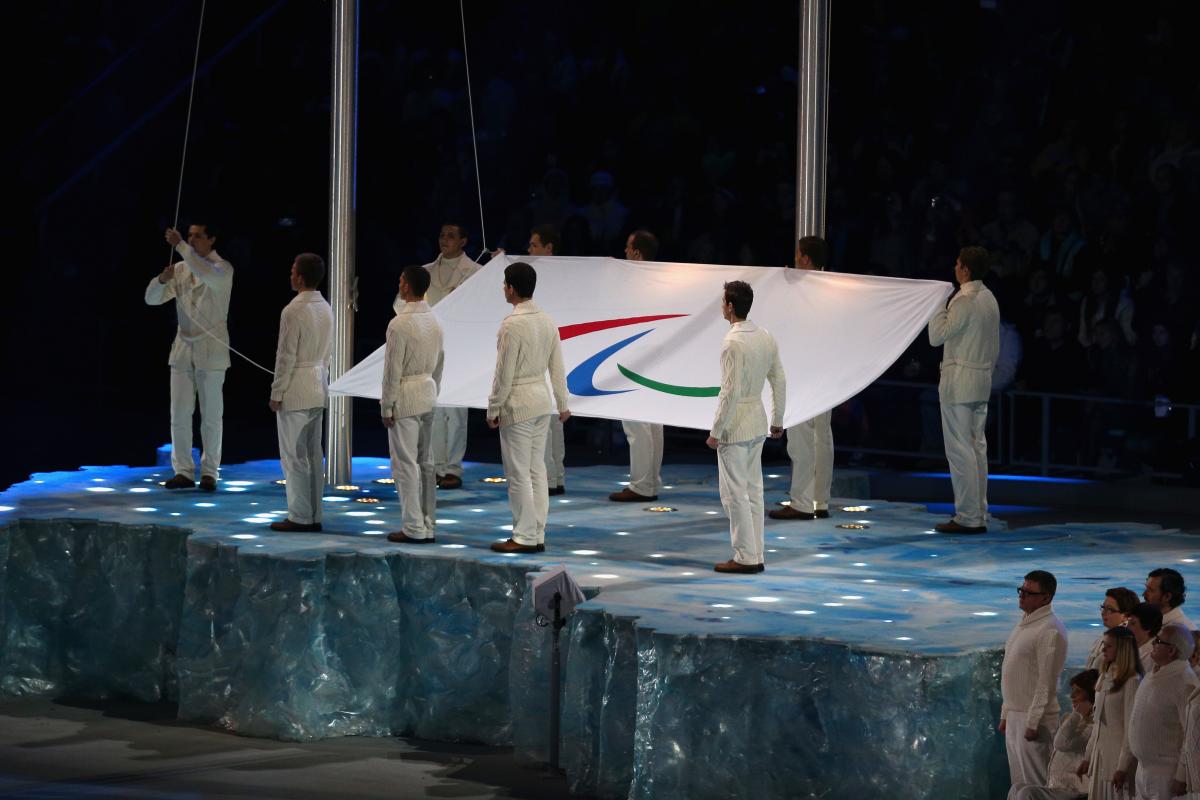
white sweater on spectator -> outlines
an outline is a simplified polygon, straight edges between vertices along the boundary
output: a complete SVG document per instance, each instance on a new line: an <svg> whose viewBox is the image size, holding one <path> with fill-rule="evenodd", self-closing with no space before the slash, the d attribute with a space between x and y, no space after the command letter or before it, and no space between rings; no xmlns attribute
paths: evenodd
<svg viewBox="0 0 1200 800"><path fill-rule="evenodd" d="M1185 711L1185 723L1182 747L1182 761L1184 765L1184 777L1179 779L1186 781L1188 793L1200 794L1200 687L1193 690L1189 696Z"/></svg>
<svg viewBox="0 0 1200 800"><path fill-rule="evenodd" d="M1182 606L1176 606L1169 611L1164 613L1163 618L1163 626L1174 624L1184 625L1188 630L1198 630L1197 626L1186 616L1182 610Z"/></svg>
<svg viewBox="0 0 1200 800"><path fill-rule="evenodd" d="M769 332L747 320L733 324L724 338L720 354L721 372L721 386L711 435L723 444L741 443L765 436L769 433L762 397L764 383L769 382L772 395L772 413L771 426L782 427L785 404L785 380L776 342Z"/></svg>
<svg viewBox="0 0 1200 800"><path fill-rule="evenodd" d="M1094 723L1092 719L1082 717L1078 712L1072 711L1062 721L1054 739L1054 752L1049 765L1047 787L1054 789L1068 789L1079 795L1087 793L1088 785L1086 779L1075 774L1079 764L1085 757L1087 745L1091 737Z"/></svg>
<svg viewBox="0 0 1200 800"><path fill-rule="evenodd" d="M381 416L400 418L420 415L432 411L436 403L444 363L443 332L426 301L404 303L387 328L381 400Z"/></svg>
<svg viewBox="0 0 1200 800"><path fill-rule="evenodd" d="M1111 781L1112 774L1118 770L1129 772L1136 763L1128 748L1127 729L1139 687L1139 677L1135 675L1128 678L1119 690L1113 690L1111 675L1103 672L1096 686L1096 697L1093 715L1094 723L1092 739L1089 744L1089 796L1096 798L1106 797L1112 794Z"/></svg>
<svg viewBox="0 0 1200 800"><path fill-rule="evenodd" d="M1011 633L1006 643L1001 678L1002 706L1000 719L1006 719L1009 710L1027 712L1029 727L1039 727L1044 719L1056 719L1059 711L1057 687L1067 654L1067 637L1065 628L1053 613L1051 605L1046 605L1024 616Z"/></svg>
<svg viewBox="0 0 1200 800"><path fill-rule="evenodd" d="M513 310L502 322L497 338L497 359L492 390L489 397L487 414L489 419L499 418L501 426L507 426L554 413L555 405L559 413L569 409L559 333L555 322L530 299L516 305ZM547 371L553 392L553 402L546 384Z"/></svg>
<svg viewBox="0 0 1200 800"><path fill-rule="evenodd" d="M1127 731L1130 752L1142 766L1147 763L1164 764L1168 762L1173 765L1176 779L1184 780L1186 773L1182 752L1188 697L1200 683L1185 660L1177 660L1146 673L1139 687Z"/></svg>

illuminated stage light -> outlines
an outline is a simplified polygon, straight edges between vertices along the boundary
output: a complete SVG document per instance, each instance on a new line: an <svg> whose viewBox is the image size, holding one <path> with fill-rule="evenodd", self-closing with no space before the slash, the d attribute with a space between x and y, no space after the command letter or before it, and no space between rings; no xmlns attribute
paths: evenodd
<svg viewBox="0 0 1200 800"><path fill-rule="evenodd" d="M598 555L600 551L590 550L574 550L569 552L574 555L585 556L589 556Z"/></svg>
<svg viewBox="0 0 1200 800"><path fill-rule="evenodd" d="M671 506L651 506L645 510L655 514L665 514L677 510Z"/></svg>
<svg viewBox="0 0 1200 800"><path fill-rule="evenodd" d="M97 486L95 487L87 487L86 491L99 493L108 492L112 492L115 490L110 487L105 487Z"/></svg>
<svg viewBox="0 0 1200 800"><path fill-rule="evenodd" d="M357 485L349 484L344 484L340 485L335 485L333 488L338 491L358 491L361 487Z"/></svg>
<svg viewBox="0 0 1200 800"><path fill-rule="evenodd" d="M148 487L135 487L128 490L131 493L147 493L151 491Z"/></svg>
<svg viewBox="0 0 1200 800"><path fill-rule="evenodd" d="M278 479L273 482L278 485L286 485L287 482L286 479Z"/></svg>
<svg viewBox="0 0 1200 800"><path fill-rule="evenodd" d="M840 529L855 530L861 530L868 529L870 526L859 523L844 523L835 526Z"/></svg>
<svg viewBox="0 0 1200 800"><path fill-rule="evenodd" d="M204 508L208 508L215 507L216 504L211 502L197 502L193 504L195 507Z"/></svg>
<svg viewBox="0 0 1200 800"><path fill-rule="evenodd" d="M395 482L394 479L389 477L390 478L382 478L374 480L374 483L384 485L394 485Z"/></svg>
<svg viewBox="0 0 1200 800"><path fill-rule="evenodd" d="M859 512L864 512L869 511L871 507L866 505L859 505L857 506L846 506L841 509L844 512L848 512L852 513Z"/></svg>
<svg viewBox="0 0 1200 800"><path fill-rule="evenodd" d="M242 540L249 540L258 538L257 535L251 534L234 534L231 538Z"/></svg>
<svg viewBox="0 0 1200 800"><path fill-rule="evenodd" d="M157 511L157 508L153 507L137 507L133 510L140 512L152 512Z"/></svg>
<svg viewBox="0 0 1200 800"><path fill-rule="evenodd" d="M353 500L358 503L369 504L377 504L381 501L377 498L369 497L360 497Z"/></svg>
<svg viewBox="0 0 1200 800"><path fill-rule="evenodd" d="M774 603L779 602L779 598L770 596L757 596L746 598L748 601L758 603Z"/></svg>
<svg viewBox="0 0 1200 800"><path fill-rule="evenodd" d="M490 484L500 484L507 483L507 479L502 476L490 476L482 479L482 482Z"/></svg>

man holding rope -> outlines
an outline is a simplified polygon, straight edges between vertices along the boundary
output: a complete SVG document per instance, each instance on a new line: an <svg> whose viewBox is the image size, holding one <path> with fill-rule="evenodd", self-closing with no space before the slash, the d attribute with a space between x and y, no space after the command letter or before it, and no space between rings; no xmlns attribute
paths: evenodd
<svg viewBox="0 0 1200 800"><path fill-rule="evenodd" d="M230 365L227 319L234 271L232 265L214 250L216 235L209 224L193 224L188 228L187 241L173 227L166 230L165 239L184 260L169 265L149 283L145 292L145 303L157 306L176 299L178 330L169 356L170 376L172 465L175 475L163 485L169 489L195 488L195 465L192 458L193 420L197 396L200 408L202 448L200 490L215 491L221 458L223 415L223 384L226 370Z"/></svg>

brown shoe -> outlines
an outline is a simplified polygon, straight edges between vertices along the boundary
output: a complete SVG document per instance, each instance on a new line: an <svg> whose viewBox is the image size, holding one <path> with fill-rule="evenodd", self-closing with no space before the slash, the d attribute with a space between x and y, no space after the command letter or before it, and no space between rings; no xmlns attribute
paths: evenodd
<svg viewBox="0 0 1200 800"><path fill-rule="evenodd" d="M203 475L200 480L199 485L200 490L208 492L215 492L217 488L217 482L214 476L207 475Z"/></svg>
<svg viewBox="0 0 1200 800"><path fill-rule="evenodd" d="M172 490L177 489L188 489L196 487L193 479L181 474L178 474L163 483L164 488Z"/></svg>
<svg viewBox="0 0 1200 800"><path fill-rule="evenodd" d="M818 514L814 512L807 512L799 511L788 506L768 511L768 517L773 519L786 520L812 520L817 518Z"/></svg>
<svg viewBox="0 0 1200 800"><path fill-rule="evenodd" d="M561 485L557 486L548 488L548 496L555 496L565 494L565 487Z"/></svg>
<svg viewBox="0 0 1200 800"><path fill-rule="evenodd" d="M463 484L461 477L451 474L447 474L437 478L437 488L445 490L451 490L460 489Z"/></svg>
<svg viewBox="0 0 1200 800"><path fill-rule="evenodd" d="M830 518L830 511L827 509L816 509L814 513L816 519L826 519Z"/></svg>
<svg viewBox="0 0 1200 800"><path fill-rule="evenodd" d="M510 538L503 542L494 542L491 546L491 550L501 553L534 553L539 552L539 545L523 545ZM544 544L542 548L544 551Z"/></svg>
<svg viewBox="0 0 1200 800"><path fill-rule="evenodd" d="M321 523L304 524L294 522L289 519L283 521L271 523L269 527L273 530L283 532L322 532L322 527Z"/></svg>
<svg viewBox="0 0 1200 800"><path fill-rule="evenodd" d="M756 574L764 571L766 567L762 564L743 564L732 559L728 561L714 565L714 571L721 573L738 574Z"/></svg>
<svg viewBox="0 0 1200 800"><path fill-rule="evenodd" d="M610 494L608 500L616 502L638 502L653 501L658 499L658 495L648 496L640 495L626 487L620 491Z"/></svg>
<svg viewBox="0 0 1200 800"><path fill-rule="evenodd" d="M953 520L948 522L935 525L935 530L940 533L957 534L980 534L988 532L986 526L963 526Z"/></svg>
<svg viewBox="0 0 1200 800"><path fill-rule="evenodd" d="M387 534L387 540L394 543L423 544L430 544L435 542L435 538L432 536L425 538L415 538L409 537L402 531L398 531Z"/></svg>

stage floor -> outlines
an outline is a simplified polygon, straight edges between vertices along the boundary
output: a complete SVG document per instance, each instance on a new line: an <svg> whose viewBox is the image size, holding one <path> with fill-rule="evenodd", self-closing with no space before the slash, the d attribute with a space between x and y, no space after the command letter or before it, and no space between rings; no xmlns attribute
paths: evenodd
<svg viewBox="0 0 1200 800"><path fill-rule="evenodd" d="M1144 524L1055 524L1010 531L997 519L983 536L950 537L932 531L946 508L871 500L867 473L836 472L831 519L767 523L766 573L720 576L711 566L730 557L728 526L720 505L715 465L667 465L660 513L606 499L625 479L624 469L604 466L569 469L566 495L552 499L545 554L500 556L487 546L509 535L507 494L494 465L468 464L462 491L440 492L436 545L392 545L383 535L399 526L398 505L383 458L354 460L354 488L331 489L325 500L324 534L276 534L267 525L286 514L278 461L226 466L218 492L162 490L165 469L102 467L34 476L0 495L0 694L175 699L179 717L251 736L303 741L346 735L416 737L512 746L523 762L547 758L549 635L532 613L530 581L544 566L563 563L591 598L577 609L563 635L562 763L573 793L605 798L831 797L865 794L973 800L1003 797L1009 786L998 734L1000 648L1020 615L1015 591L1026 571L1048 568L1060 578L1055 608L1071 635L1067 673L1079 668L1099 631L1097 608L1108 586L1140 588L1149 569L1175 565L1187 578L1200 550L1194 537ZM768 472L768 502L783 499L789 475Z"/></svg>
<svg viewBox="0 0 1200 800"><path fill-rule="evenodd" d="M519 561L538 566L562 563L593 598L586 604L665 634L780 637L842 642L864 651L936 656L999 648L1018 617L1015 588L1029 569L1050 569L1060 579L1055 608L1070 633L1069 666L1082 663L1099 627L1097 608L1106 588L1121 585L1139 591L1150 568L1174 565L1187 577L1200 552L1196 538L1142 523L1073 524L1032 527L1009 533L998 519L985 536L952 537L934 533L932 526L946 516L931 514L925 505L863 499L869 488L866 473L839 472L834 494L854 489L856 496L835 498L830 520L767 522L766 572L752 576L721 576L711 566L730 557L727 521L720 506L715 466L670 464L663 469L667 486L657 503L676 510L650 513L644 504L616 504L606 499L627 477L618 466L570 468L566 495L552 498L545 554L499 555L488 550L489 543L506 538L511 528L505 486L483 480L502 474L497 465L467 464L463 490L439 492L437 544L431 547L392 545L383 536L399 527L399 510L393 486L376 482L389 476L386 459L356 457L353 467L355 490L330 491L325 498L324 534L278 534L267 523L284 518L286 506L278 461L259 461L224 467L219 492L167 491L157 484L171 474L162 468L84 467L79 472L38 474L0 494L0 522L18 519L93 519L130 525L154 524L188 529L193 541L211 541L272 556L309 556L332 552L403 553L421 558L467 559L489 563ZM766 476L768 504L785 498L789 474L782 470Z"/></svg>

